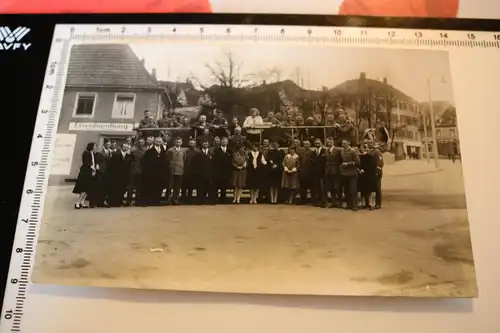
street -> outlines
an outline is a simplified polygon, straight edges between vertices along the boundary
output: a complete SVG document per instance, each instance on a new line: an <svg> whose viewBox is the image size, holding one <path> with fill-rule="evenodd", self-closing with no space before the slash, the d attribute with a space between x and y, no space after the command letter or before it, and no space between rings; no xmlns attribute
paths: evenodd
<svg viewBox="0 0 500 333"><path fill-rule="evenodd" d="M477 293L461 169L461 165L443 159L440 172L426 168L424 172L405 175L389 170L398 168L397 164L388 168L383 180L384 201L382 210L357 212L301 206L239 205L156 207L143 208L139 207L74 210L71 186L49 187L36 255L35 269L31 279L36 283L154 289L290 294L423 296L440 297L473 297ZM414 163L426 163L422 161L403 161L401 167Z"/></svg>

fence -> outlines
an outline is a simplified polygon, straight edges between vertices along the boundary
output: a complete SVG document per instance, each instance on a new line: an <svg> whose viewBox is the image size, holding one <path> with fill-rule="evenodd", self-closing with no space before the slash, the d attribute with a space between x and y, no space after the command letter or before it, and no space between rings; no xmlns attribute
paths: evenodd
<svg viewBox="0 0 500 333"><path fill-rule="evenodd" d="M334 126L279 126L262 125L243 129L243 134L247 134L248 130L258 132L259 143L266 139L273 141L277 141L281 144L289 144L292 140L297 139L302 140L314 138L320 138L324 144L327 137L334 137ZM155 136L162 135L166 133L170 133L171 137L179 137L183 139L183 145L186 145L190 138L196 139L204 129L193 127L170 127L168 128L135 128L136 133L136 137ZM226 137L230 136L228 127L212 127L211 130L213 136Z"/></svg>

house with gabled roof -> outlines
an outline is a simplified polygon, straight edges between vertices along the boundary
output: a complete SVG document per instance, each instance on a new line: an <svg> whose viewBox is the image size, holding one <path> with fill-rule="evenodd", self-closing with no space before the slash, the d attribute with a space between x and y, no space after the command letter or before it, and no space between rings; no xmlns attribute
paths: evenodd
<svg viewBox="0 0 500 333"><path fill-rule="evenodd" d="M159 115L163 107L161 96L163 89L158 83L154 68L150 74L145 67L144 60L139 59L130 46L126 44L79 44L72 47L67 72L64 95L59 119L58 130L51 171L53 178L66 179L74 179L78 174L81 162L81 155L87 143L94 142L100 147L105 139L115 140L119 144L128 137L134 135L134 129L143 117L145 110L150 110L153 115Z"/></svg>

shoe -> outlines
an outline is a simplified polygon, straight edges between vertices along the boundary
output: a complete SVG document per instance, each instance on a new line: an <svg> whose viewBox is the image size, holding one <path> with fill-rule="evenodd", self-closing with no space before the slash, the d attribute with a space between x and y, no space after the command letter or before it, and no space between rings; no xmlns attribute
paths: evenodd
<svg viewBox="0 0 500 333"><path fill-rule="evenodd" d="M79 204L75 204L74 207L76 209L81 209L81 205Z"/></svg>
<svg viewBox="0 0 500 333"><path fill-rule="evenodd" d="M86 205L85 205L80 205L82 206L80 207L85 209L90 207Z"/></svg>

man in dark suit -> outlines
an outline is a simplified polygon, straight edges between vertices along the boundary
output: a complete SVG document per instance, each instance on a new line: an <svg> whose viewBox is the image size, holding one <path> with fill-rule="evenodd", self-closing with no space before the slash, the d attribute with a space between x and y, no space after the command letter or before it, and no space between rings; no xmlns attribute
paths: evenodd
<svg viewBox="0 0 500 333"><path fill-rule="evenodd" d="M111 187L108 201L110 207L118 207L122 206L125 193L126 193L130 180L132 157L130 154L130 145L127 143L123 143L120 149L115 152L109 161L108 170L110 178L110 183Z"/></svg>
<svg viewBox="0 0 500 333"><path fill-rule="evenodd" d="M97 161L98 166L99 164L99 169L96 174L97 184L96 196L95 200L97 206L102 207L106 206L110 189L110 177L108 171L108 167L109 161L113 154L111 147L111 140L105 138L102 150L96 155Z"/></svg>
<svg viewBox="0 0 500 333"><path fill-rule="evenodd" d="M299 171L300 197L303 204L307 203L308 190L312 192L313 181L314 167L314 156L315 152L311 149L311 145L310 141L306 140L303 143L303 149L299 155Z"/></svg>
<svg viewBox="0 0 500 333"><path fill-rule="evenodd" d="M258 199L260 203L270 203L270 189L269 176L271 169L270 163L261 166L262 169L260 174L261 180L261 187L259 193L259 197ZM270 140L266 138L262 139L262 144L259 150L263 157L265 161L268 161L268 155L270 148Z"/></svg>
<svg viewBox="0 0 500 333"><path fill-rule="evenodd" d="M159 205L165 182L167 166L166 162L165 151L162 146L162 137L156 137L154 143L154 145L145 152L142 162L144 193L143 197L145 205L155 206Z"/></svg>
<svg viewBox="0 0 500 333"><path fill-rule="evenodd" d="M198 182L197 177L198 179L197 170L198 168L197 163L199 158L198 156L200 152L197 148L195 139L191 139L188 144L188 148L186 151L186 156L184 164L183 185L183 201L188 204L192 203L193 193L197 186Z"/></svg>
<svg viewBox="0 0 500 333"><path fill-rule="evenodd" d="M330 193L332 201L331 208L339 208L342 201L342 186L340 174L340 166L341 162L340 157L340 149L334 146L334 140L332 136L327 139L327 148L325 152L325 191L326 189L325 199L327 200L328 191Z"/></svg>
<svg viewBox="0 0 500 333"><path fill-rule="evenodd" d="M223 204L226 200L227 189L230 188L230 182L232 171L232 153L228 147L228 138L224 137L221 141L221 145L213 150L214 158L214 182L216 194L220 189L220 200Z"/></svg>
<svg viewBox="0 0 500 333"><path fill-rule="evenodd" d="M379 148L379 144L373 144L369 153L372 155L375 160L376 166L376 170L375 193L375 204L374 209L380 209L382 204L382 188L381 190L382 182L383 170L384 164L383 155Z"/></svg>
<svg viewBox="0 0 500 333"><path fill-rule="evenodd" d="M340 152L341 163L340 168L340 173L342 177L343 189L348 203L348 207L354 211L358 211L357 202L357 195L358 191L357 187L358 177L358 168L360 164L360 160L358 152L351 147L349 140L345 139L342 142L342 148Z"/></svg>
<svg viewBox="0 0 500 333"><path fill-rule="evenodd" d="M161 134L161 139L162 137L161 144L162 149L165 153L164 155L165 159L164 164L165 165L163 180L163 185L162 194L164 189L165 191L165 198L168 203L169 197L169 192L171 176L170 174L170 170L168 166L169 165L169 161L167 159L167 153L169 149L174 145L171 141L171 134L168 132Z"/></svg>
<svg viewBox="0 0 500 333"><path fill-rule="evenodd" d="M132 158L131 173L129 185L127 191L127 205L131 206L133 194L135 193L135 205L141 205L142 185L142 159L146 151L146 144L144 138L139 138L137 146L131 151Z"/></svg>
<svg viewBox="0 0 500 333"><path fill-rule="evenodd" d="M202 144L201 150L198 156L197 169L198 167L198 181L197 194L198 204L204 204L206 203L215 204L215 194L213 176L215 169L214 157L214 153L209 147L209 142L205 140Z"/></svg>
<svg viewBox="0 0 500 333"><path fill-rule="evenodd" d="M312 183L311 194L312 200L315 206L326 207L326 204L324 188L325 166L325 152L326 150L323 146L322 142L320 138L316 138L314 141L314 145L315 147L313 157L313 162Z"/></svg>
<svg viewBox="0 0 500 333"><path fill-rule="evenodd" d="M176 138L174 142L174 147L169 148L166 154L167 163L168 167L168 174L169 178L167 191L166 195L167 199L167 204L172 204L176 205L180 203L179 201L179 197L182 185L182 181L184 173L184 169L186 157L186 152L181 148L182 144L182 138Z"/></svg>

